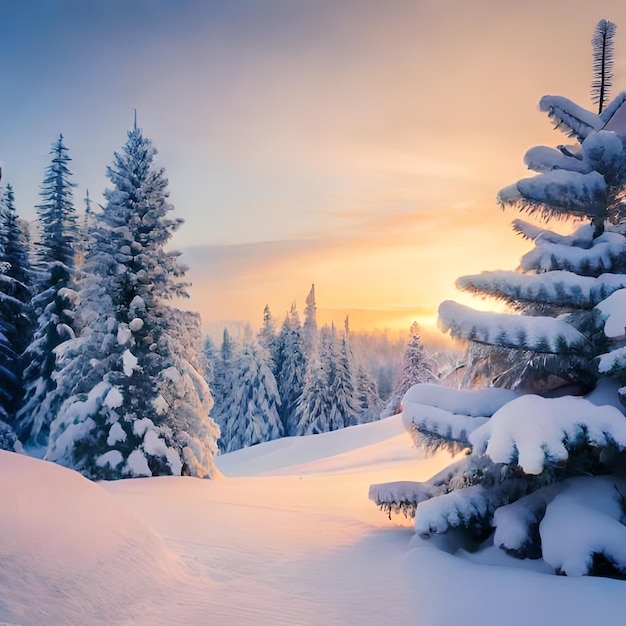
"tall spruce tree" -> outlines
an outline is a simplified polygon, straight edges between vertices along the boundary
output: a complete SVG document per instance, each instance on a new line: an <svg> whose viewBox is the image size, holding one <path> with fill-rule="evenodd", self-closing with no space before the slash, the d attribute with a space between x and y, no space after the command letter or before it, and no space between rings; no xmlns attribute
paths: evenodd
<svg viewBox="0 0 626 626"><path fill-rule="evenodd" d="M32 332L32 318L30 314L29 303L31 296L31 271L29 257L28 241L25 230L21 225L16 211L14 194L11 185L7 184L0 198L0 327L2 334L0 349L2 356L2 364L0 368L0 420L14 425L17 410L22 396L22 363L20 356L28 345ZM10 442L8 437L2 438L14 448L14 435Z"/></svg>
<svg viewBox="0 0 626 626"><path fill-rule="evenodd" d="M409 339L403 355L401 367L390 397L387 401L381 416L386 417L394 414L400 411L400 402L403 396L410 387L416 384L433 382L436 378L435 374L436 366L434 362L428 355L421 339L419 324L413 321L409 331Z"/></svg>
<svg viewBox="0 0 626 626"><path fill-rule="evenodd" d="M269 360L268 362L275 374L275 365L273 361L276 348L275 344L277 339L276 324L268 305L266 305L263 312L263 321L262 326L257 336L259 345L267 351Z"/></svg>
<svg viewBox="0 0 626 626"><path fill-rule="evenodd" d="M332 382L330 392L333 400L329 417L329 430L336 430L358 423L358 405L356 399L355 378L353 369L354 361L349 342L349 329L348 318L346 318L343 335L339 341L335 333L333 333L330 356L331 360L329 368Z"/></svg>
<svg viewBox="0 0 626 626"><path fill-rule="evenodd" d="M81 293L82 334L63 351L60 371L55 378L65 399L52 425L46 458L74 468L91 478L116 478L170 474L212 475L218 428L208 416L212 401L208 387L196 367L196 357L201 349L198 318L173 309L169 302L175 296L185 296L184 267L178 261L178 253L164 249L181 222L167 217L173 208L168 201L167 181L163 169L154 165L156 150L136 125L129 133L127 141L108 169L108 176L113 186L105 191L106 205L96 219L92 235L94 244L87 253L85 263L86 277Z"/></svg>
<svg viewBox="0 0 626 626"><path fill-rule="evenodd" d="M227 398L230 396L232 385L234 362L238 347L226 328L223 331L222 341L219 352L215 357L213 368L213 384L214 406L212 412L213 418L220 424L222 424L222 411L227 408Z"/></svg>
<svg viewBox="0 0 626 626"><path fill-rule="evenodd" d="M302 328L295 303L294 302L286 316L276 340L273 360L275 369L275 376L281 401L280 413L286 434L290 436L298 434L297 430L298 420L296 413L297 404L302 394L305 382L307 369L307 358L304 351L304 342Z"/></svg>
<svg viewBox="0 0 626 626"><path fill-rule="evenodd" d="M305 301L306 306L304 312L303 335L303 343L305 354L309 356L314 354L317 348L318 336L318 331L316 314L315 285L313 284Z"/></svg>
<svg viewBox="0 0 626 626"><path fill-rule="evenodd" d="M376 381L360 363L357 367L355 390L355 397L358 414L358 423L366 423L374 421L380 418L383 404L380 398Z"/></svg>
<svg viewBox="0 0 626 626"><path fill-rule="evenodd" d="M72 188L76 186L71 180L69 165L71 160L61 134L51 149L52 160L46 170L40 193L42 201L37 207L40 237L36 244L35 266L36 270L36 279L30 306L37 321L33 338L24 355L25 370L23 375L24 397L16 419L16 430L22 440L32 444L42 445L47 442L49 426L59 407L50 402L57 383L53 377L57 360L55 350L60 344L74 337L76 292L74 283L75 267L75 248L77 230Z"/></svg>

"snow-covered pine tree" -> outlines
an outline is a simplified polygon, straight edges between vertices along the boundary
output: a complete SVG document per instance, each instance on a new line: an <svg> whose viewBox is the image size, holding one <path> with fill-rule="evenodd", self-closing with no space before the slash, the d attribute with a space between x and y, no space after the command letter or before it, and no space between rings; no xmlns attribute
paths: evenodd
<svg viewBox="0 0 626 626"><path fill-rule="evenodd" d="M294 417L296 424L293 434L300 435L316 434L340 429L354 423L358 413L347 351L347 342L339 346L335 327L325 325L319 332L317 353L309 361L303 391L297 403Z"/></svg>
<svg viewBox="0 0 626 626"><path fill-rule="evenodd" d="M55 377L61 394L66 397L52 425L46 458L77 469L88 477L110 479L168 474L188 474L203 477L212 475L218 428L208 416L212 403L210 391L196 368L196 356L201 349L199 323L196 316L180 312L168 304L173 297L186 295L183 279L186 268L178 262L178 253L164 250L181 221L167 217L173 208L168 201L167 181L163 169L153 165L156 149L136 125L129 133L127 141L108 169L108 176L113 186L105 191L106 206L96 217L92 233L94 244L87 253L85 264L86 277L81 292L81 334L59 353L61 369Z"/></svg>
<svg viewBox="0 0 626 626"><path fill-rule="evenodd" d="M17 437L9 425L14 423L16 414L22 395L22 364L20 356L28 344L32 333L32 318L29 307L31 295L31 273L28 241L25 230L20 223L16 211L14 194L11 185L7 184L0 197L0 351L2 357L0 369L0 421L3 422L0 438L0 449L15 449Z"/></svg>
<svg viewBox="0 0 626 626"><path fill-rule="evenodd" d="M318 331L316 314L315 285L313 284L305 301L306 305L304 313L303 333L304 351L307 356L313 355L317 349L318 335Z"/></svg>
<svg viewBox="0 0 626 626"><path fill-rule="evenodd" d="M216 346L209 334L205 338L203 345L202 358L203 363L202 366L205 380L212 392L214 399L214 407L216 402L215 393L215 370L217 359L218 359Z"/></svg>
<svg viewBox="0 0 626 626"><path fill-rule="evenodd" d="M0 323L7 343L5 347L0 376L0 414L5 421L13 422L22 396L22 363L20 357L31 339L33 322L29 304L31 296L32 276L29 255L29 241L17 215L13 189L8 183L0 198Z"/></svg>
<svg viewBox="0 0 626 626"><path fill-rule="evenodd" d="M294 302L287 314L277 337L273 359L275 371L275 376L281 401L280 413L286 434L290 436L297 435L298 418L296 416L296 408L303 391L307 372L307 358L304 352L303 332L298 313Z"/></svg>
<svg viewBox="0 0 626 626"><path fill-rule="evenodd" d="M403 424L427 447L467 448L467 456L424 483L402 482L371 486L370 497L386 510L415 515L415 531L425 537L455 529L481 540L491 536L496 546L517 557L542 557L556 572L570 575L595 574L626 578L625 531L623 524L626 456L626 418L607 394L616 389L605 379L588 397L542 397L533 392L519 397L510 389L453 390L431 385L417 385L408 391L403 400ZM499 202L553 218L576 216L588 222L567 236L517 221L514 228L534 241L535 248L523 257L520 272L494 272L458 279L461 288L502 299L518 310L516 314L477 312L450 301L439 308L442 326L457 337L516 353L509 365L517 368L514 377L503 373L494 382L504 386L538 391L539 372L556 375L565 382L593 383L602 375L624 376L626 347L625 216L621 199L626 189L626 127L624 121L626 94L622 94L597 116L565 99L550 96L542 99L540 107L580 142L578 147L534 148L525 156L528 166L541 173L499 192ZM553 390L554 384L548 379L545 391Z"/></svg>
<svg viewBox="0 0 626 626"><path fill-rule="evenodd" d="M328 374L318 354L314 354L312 358L307 359L307 367L304 387L295 407L293 418L294 425L289 434L297 436L316 434L328 431L328 416L331 402L329 397Z"/></svg>
<svg viewBox="0 0 626 626"><path fill-rule="evenodd" d="M376 381L360 363L357 367L355 390L355 398L358 414L357 423L368 423L379 419L383 408L383 404L380 398Z"/></svg>
<svg viewBox="0 0 626 626"><path fill-rule="evenodd" d="M564 130L580 142L574 146L560 146L555 149L539 146L527 151L524 162L539 175L523 179L499 192L499 204L551 219L576 218L586 222L571 234L564 235L517 220L513 224L514 230L533 241L535 247L522 258L519 270L515 272L497 271L462 277L457 281L458 288L506 302L515 314L477 312L452 302L440 305L440 324L455 337L472 341L469 366L470 384L484 378L496 385L545 393L556 387L574 385L584 391L593 387L597 375L592 358L606 349L606 340L601 331L595 306L614 291L626 286L626 245L624 219L626 215L622 199L626 183L626 154L623 143L626 138L626 126L622 123L626 95L624 91L597 116L564 98L549 95L541 99L540 106Z"/></svg>
<svg viewBox="0 0 626 626"><path fill-rule="evenodd" d="M232 381L230 392L220 414L220 425L222 433L219 443L221 449L228 452L278 438L284 436L284 429L279 414L280 400L275 378L268 364L268 352L254 340L252 331L248 326L245 331L242 346L234 359Z"/></svg>
<svg viewBox="0 0 626 626"><path fill-rule="evenodd" d="M46 170L40 193L43 202L37 206L40 236L36 244L35 266L36 278L30 305L36 320L36 326L32 340L24 352L23 360L25 367L23 375L24 397L16 418L15 428L22 440L31 444L46 445L50 423L59 408L50 402L56 386L53 376L56 366L55 348L75 336L75 312L76 294L74 281L75 273L75 247L77 230L72 188L76 186L71 180L72 175L68 165L71 160L61 134L51 149L52 160Z"/></svg>
<svg viewBox="0 0 626 626"><path fill-rule="evenodd" d="M276 343L277 339L276 324L268 305L266 305L263 312L263 321L262 326L258 333L257 338L260 346L267 351L269 360L268 363L272 369L274 374L276 373L274 361L274 357L276 350Z"/></svg>
<svg viewBox="0 0 626 626"><path fill-rule="evenodd" d="M401 398L411 386L420 383L429 383L435 380L436 364L428 355L421 339L420 328L418 322L413 322L409 331L409 340L402 358L401 368L390 397L385 406L382 417L386 417L399 412Z"/></svg>
<svg viewBox="0 0 626 626"><path fill-rule="evenodd" d="M220 425L223 424L221 414L227 409L228 401L232 388L234 361L238 347L225 327L219 354L215 355L213 362L213 385L212 389L214 400L214 404L212 412L213 419ZM209 355L205 350L205 355L210 359Z"/></svg>
<svg viewBox="0 0 626 626"><path fill-rule="evenodd" d="M359 412L357 403L353 368L355 363L350 348L348 319L346 316L343 335L340 342L333 331L330 354L329 377L331 381L330 393L333 400L329 417L329 430L337 430L358 423Z"/></svg>
<svg viewBox="0 0 626 626"><path fill-rule="evenodd" d="M89 246L89 240L91 229L93 216L92 201L89 194L89 190L87 188L85 197L83 201L85 206L83 215L78 228L78 234L75 249L76 247L76 263L77 267L82 267L87 250Z"/></svg>

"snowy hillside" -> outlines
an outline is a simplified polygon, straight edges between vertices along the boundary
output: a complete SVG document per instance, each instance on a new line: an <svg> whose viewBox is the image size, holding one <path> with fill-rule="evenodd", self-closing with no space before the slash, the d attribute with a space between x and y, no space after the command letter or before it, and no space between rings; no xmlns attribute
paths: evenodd
<svg viewBox="0 0 626 626"><path fill-rule="evenodd" d="M219 457L216 462L224 476L211 481L185 477L137 479L95 484L65 468L12 453L0 451L0 489L2 529L0 542L0 622L25 625L70 624L356 625L408 624L442 626L454 623L496 625L619 623L626 610L626 583L609 579L555 577L541 561L516 561L493 551L453 555L421 543L404 517L389 521L367 498L369 484L406 478L424 480L451 462L447 453L427 459L419 457L401 423L400 415L383 421L316 436L281 439Z"/></svg>

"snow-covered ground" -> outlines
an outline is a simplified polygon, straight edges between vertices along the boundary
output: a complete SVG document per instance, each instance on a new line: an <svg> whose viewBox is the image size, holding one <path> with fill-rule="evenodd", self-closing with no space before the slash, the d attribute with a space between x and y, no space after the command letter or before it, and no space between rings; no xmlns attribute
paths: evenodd
<svg viewBox="0 0 626 626"><path fill-rule="evenodd" d="M184 477L139 479L97 484L56 465L8 452L0 452L0 624L80 624L347 625L415 624L421 626L473 625L492 626L621 623L626 612L626 582L596 578L555 577L542 562L518 562L491 550L476 554L448 554L418 540L405 518L387 519L367 498L369 484L398 480L424 480L450 463L446 453L426 459L419 457L398 415L383 421L316 436L277 440L219 457L218 465L224 476L212 481Z"/></svg>

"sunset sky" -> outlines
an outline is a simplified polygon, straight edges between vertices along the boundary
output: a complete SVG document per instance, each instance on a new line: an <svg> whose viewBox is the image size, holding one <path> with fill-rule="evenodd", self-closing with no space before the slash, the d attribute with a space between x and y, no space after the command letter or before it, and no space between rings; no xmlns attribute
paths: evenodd
<svg viewBox="0 0 626 626"><path fill-rule="evenodd" d="M529 245L509 231L514 212L502 212L495 203L496 191L527 174L521 160L529 146L562 144L564 138L536 108L542 94L563 95L590 109L591 39L596 22L603 17L617 23L614 95L626 86L626 8L621 0L582 2L539 0L511 3L494 0L199 0L0 0L0 159L5 162L3 181L14 185L19 213L31 221L51 142L62 132L73 159L76 207L82 211L86 187L97 202L108 183L104 170L124 142L136 108L139 124L159 149L158 164L165 166L176 214L185 220L172 245L183 250L194 286L189 307L201 312L206 328L224 320L249 319L258 327L266 302L280 321L294 299L301 311L310 285L315 282L320 319L340 322L350 312L353 327L408 327L413 319L432 325L440 300L460 297L453 286L457 275L491 269L513 269Z"/></svg>

